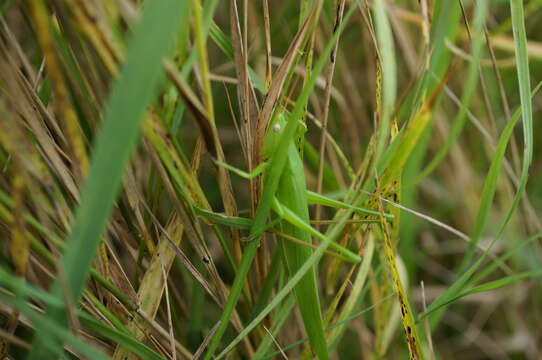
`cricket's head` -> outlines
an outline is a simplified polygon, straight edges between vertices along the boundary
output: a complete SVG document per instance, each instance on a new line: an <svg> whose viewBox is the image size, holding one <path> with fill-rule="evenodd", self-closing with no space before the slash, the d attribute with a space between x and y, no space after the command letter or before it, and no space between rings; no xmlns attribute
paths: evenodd
<svg viewBox="0 0 542 360"><path fill-rule="evenodd" d="M281 135L286 124L286 116L282 110L274 115L270 124L264 140L263 150L263 154L265 158L269 158L275 150L278 144Z"/></svg>
<svg viewBox="0 0 542 360"><path fill-rule="evenodd" d="M263 154L265 158L269 158L275 150L278 145L279 140L286 125L288 120L289 111L281 110L274 115L268 129L266 136L264 140L263 150ZM296 132L292 140L296 141L303 136L307 129L306 125L303 122L299 121L299 124L296 129Z"/></svg>

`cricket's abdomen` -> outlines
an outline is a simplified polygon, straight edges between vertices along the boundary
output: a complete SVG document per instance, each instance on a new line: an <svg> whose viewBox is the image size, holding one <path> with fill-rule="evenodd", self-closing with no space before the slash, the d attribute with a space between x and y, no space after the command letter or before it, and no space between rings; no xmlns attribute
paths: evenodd
<svg viewBox="0 0 542 360"><path fill-rule="evenodd" d="M326 355L319 360L328 358L327 349L319 300L315 269L311 268L294 289L295 294L308 336L312 347L318 353ZM288 151L288 158L284 168L276 195L281 204L287 207L304 221L309 224L308 204L306 197L306 185L302 161L294 144L290 144ZM291 277L306 261L312 253L312 249L287 239L280 239L280 243L283 253L283 260ZM310 234L283 220L279 226L280 231L290 236L307 243L312 243Z"/></svg>

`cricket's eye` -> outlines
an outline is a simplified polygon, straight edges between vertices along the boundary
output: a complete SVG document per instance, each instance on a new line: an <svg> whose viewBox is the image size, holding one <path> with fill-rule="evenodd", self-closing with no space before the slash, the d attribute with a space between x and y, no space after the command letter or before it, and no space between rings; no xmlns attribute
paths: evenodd
<svg viewBox="0 0 542 360"><path fill-rule="evenodd" d="M273 130L273 131L278 133L279 132L281 131L281 125L277 123L275 125L274 123Z"/></svg>

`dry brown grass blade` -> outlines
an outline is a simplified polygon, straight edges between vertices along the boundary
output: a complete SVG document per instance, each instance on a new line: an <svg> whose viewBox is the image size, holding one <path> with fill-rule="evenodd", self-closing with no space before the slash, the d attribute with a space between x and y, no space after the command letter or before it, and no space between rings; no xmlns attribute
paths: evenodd
<svg viewBox="0 0 542 360"><path fill-rule="evenodd" d="M159 323L144 312L138 309L137 314L141 319L145 321L148 326L139 330L145 331L152 330L159 336L158 338L149 333L147 337L155 344L155 346L161 350L162 354L166 355L165 347L170 345L168 343L170 339L168 331L163 328ZM177 351L185 357L183 358L192 359L193 357L189 350L184 347L184 346L177 341L175 343L176 352Z"/></svg>
<svg viewBox="0 0 542 360"><path fill-rule="evenodd" d="M164 65L168 75L184 100L185 104L196 120L198 124L206 145L207 150L214 159L224 160L224 155L218 137L215 126L209 117L203 106L197 97L186 83L182 79L172 62L166 61ZM219 179L219 183L223 188L222 194L226 211L229 216L237 216L236 206L231 193L231 185L227 172L223 174L222 168L218 167L217 171L222 174L221 179L227 178L228 179L225 183Z"/></svg>
<svg viewBox="0 0 542 360"><path fill-rule="evenodd" d="M225 161L223 152L214 121L211 120L196 96L186 84L179 75L174 65L166 60L165 65L166 71L183 98L188 108L192 113L196 120L199 126L209 152L214 158L221 161ZM216 167L218 175L218 184L227 216L237 216L237 206L233 194L229 173L222 167ZM239 264L242 255L239 231L234 228L229 228L234 251L235 261ZM250 302L251 297L247 287L245 294ZM199 184L196 180L194 183Z"/></svg>
<svg viewBox="0 0 542 360"><path fill-rule="evenodd" d="M2 114L2 119L0 119L0 142L9 152L11 156L13 164L11 175L11 190L13 202L13 222L10 227L11 237L8 243L9 251L17 274L26 279L30 253L30 245L25 233L25 224L23 218L23 214L25 211L24 201L27 175L26 176L22 158L25 152L21 145L25 143L25 139L13 118L5 109L4 102L0 100L0 114Z"/></svg>
<svg viewBox="0 0 542 360"><path fill-rule="evenodd" d="M177 153L175 149L166 135L166 131L156 119L150 118L145 128L145 132L147 137L153 145L153 150L158 152L159 156L164 164L168 163L166 156L170 158L174 165L174 169L165 165L170 173L174 178L180 176L182 181L176 185L183 187L183 192L189 197L189 201L206 210L212 210L209 204L193 170L187 165ZM209 252L201 234L193 219L187 214L182 205L178 205L180 213L184 215L184 222L192 244L198 253L200 259L206 258L211 259L206 266L216 284L220 284L218 294L223 294L224 285L215 267ZM175 192L172 185L169 182L165 182L167 190L174 196ZM189 262L183 261L189 269L196 270ZM213 294L216 301L220 304L222 299ZM247 288L247 298L251 299ZM184 254L182 259L188 260ZM208 291L211 291L209 286L207 286ZM168 178L164 177L164 182ZM188 226L187 222L191 223ZM196 272L190 271L194 274ZM164 147L166 152L163 151Z"/></svg>
<svg viewBox="0 0 542 360"><path fill-rule="evenodd" d="M56 111L62 122L66 126L67 136L76 159L79 163L71 165L78 171L78 177L84 177L89 166L84 137L79 125L78 119L70 100L69 92L63 77L61 63L56 50L53 36L50 30L51 26L47 9L44 2L38 1L30 1L31 14L38 41L44 54L46 66L49 74L54 91L55 97L54 103Z"/></svg>
<svg viewBox="0 0 542 360"><path fill-rule="evenodd" d="M178 201L176 205L179 212L179 217L184 226L184 230L191 244L201 258L207 258L211 259L209 251L205 243L202 239L202 235L193 218L188 215L181 201ZM213 288L190 261L188 257L170 240L170 243L176 252L179 259L187 269L206 291L215 302L220 304L220 298ZM156 158L155 162L160 174L163 176L165 189L173 198L177 198L174 187L168 179L166 171ZM143 202L142 204L154 223L162 232L167 240L168 239L167 232L163 229L147 204ZM211 270L210 273L213 280L219 279L218 274L211 261L210 266L206 268Z"/></svg>
<svg viewBox="0 0 542 360"><path fill-rule="evenodd" d="M220 325L220 321L218 321L207 334L194 354L193 360L198 360L204 352L207 347L209 342L215 333L219 326Z"/></svg>
<svg viewBox="0 0 542 360"><path fill-rule="evenodd" d="M247 12L248 2L244 0L244 20L245 30L243 40L241 35L240 22L236 0L230 2L230 25L231 31L236 73L238 78L237 91L241 115L240 126L242 136L242 140L247 153L246 159L248 170L252 171L259 161L258 156L259 150L253 148L254 144L253 137L257 130L259 108L257 102L254 88L250 80L248 72L247 22L248 10ZM250 205L251 214L255 213L259 200L259 196L261 183L259 178L249 180L250 196L251 200ZM259 249L256 261L257 285L260 289L265 279L265 266L266 260L263 249ZM247 278L244 287L244 291L248 298L251 299L250 286ZM240 249L235 249L235 253L241 255ZM239 265L241 257L237 256L236 260Z"/></svg>
<svg viewBox="0 0 542 360"><path fill-rule="evenodd" d="M212 157L252 170L261 161L261 141L276 111L293 108L302 88L310 82L316 55L332 49L309 97L309 105L297 114L306 120L308 131L300 144L308 186L354 205L383 210L395 217L384 230L376 228L373 216L350 215L336 243L351 249L358 249L364 265L354 268L330 252L315 270L326 322L335 328L324 336L337 357L382 358L398 352L407 358L393 280L385 270L390 250L374 262L375 241L387 241L393 252L399 238L396 214L401 213L400 244L396 254L400 275L403 261L413 284L405 288L426 311L442 291L453 274L446 266L460 260L473 222L482 183L502 129L511 119L518 102L514 54L520 54L507 7L491 2L485 39L489 51L481 62L488 86L474 93L466 113L473 126L454 143L449 157L424 181L416 182L419 169L450 135L449 119L463 106L464 82L456 75L443 89L449 96L435 103L432 124L407 163L397 157L406 150L400 139L382 152L393 163L377 169L381 184L375 191L371 177L374 169L375 110L383 89L378 77L388 75L386 68L379 69L371 0L302 0L298 2L259 0L185 0L191 6L170 49L171 62L165 65L167 80L159 86L146 114L142 142L132 157L105 234L100 258L91 265L91 275L80 302L68 302L69 326L84 343L111 356L120 342L90 326L88 317L121 332L129 323L137 337L132 345L146 345L164 359L198 359L220 326L229 326L222 347L243 330L263 303L272 303L287 283L275 250L276 229L268 229L246 278L245 295L226 324L213 321L223 310L232 285L238 292L236 258L248 249L249 238L233 251L237 228L243 234L260 196L261 177L247 181L232 175L233 194L225 169L213 168ZM27 295L28 310L0 300L0 358L15 358L35 348L27 342L40 322L25 313L31 309L42 314L46 296L58 268L79 200L82 175L64 112L73 111L84 148L91 154L90 138L96 140L108 99L145 8L143 0L0 0L0 238L4 238L3 267L13 275L25 275L24 284L40 290ZM453 62L458 74L476 64L458 2L447 4L424 0L394 4L384 0L392 31L391 43L398 49L396 81L398 95L390 122L396 120L405 136L413 117ZM438 328L427 327L423 353L442 357L461 352L476 358L516 356L536 357L540 350L534 326L513 311L517 301L530 308L537 281L528 282L526 292L477 294L447 312ZM233 358L306 358L305 343L294 349L292 342L303 337L304 325L289 312L294 300L277 306L235 352ZM487 244L519 185L522 141L515 144L521 129L515 129L504 152L502 171L477 250L487 251ZM532 151L531 179L522 200L523 209L515 214L503 236L511 238L492 247L481 266L490 271L496 259L512 250L513 242L542 229L536 206L540 197L536 189L539 151ZM542 37L531 25L542 10L542 1L536 0L524 8L529 66L537 65ZM534 266L518 252L497 267L492 277L513 276L521 268ZM343 10L352 5L352 14L338 45L328 43ZM503 325L491 314L504 307L514 326L491 337ZM542 253L537 241L520 251L536 260ZM139 306L137 289L156 299L147 309ZM180 246L168 222L173 215L184 235ZM76 345L64 346L65 357L85 358ZM310 223L332 228L338 220L306 220ZM230 220L214 222L203 215L207 211ZM463 0L468 18L479 6ZM163 249L168 253L167 265L155 263ZM146 289L150 276L158 279L155 291ZM534 116L540 113L538 97L532 97ZM404 167L403 184L392 185ZM231 216L239 204L243 218ZM342 214L326 207L322 215ZM481 309L471 320L473 305ZM39 16L32 16L32 7L38 7ZM450 330L460 335L448 339ZM229 99L234 90L238 99Z"/></svg>
<svg viewBox="0 0 542 360"><path fill-rule="evenodd" d="M298 31L281 63L275 72L270 86L258 118L257 130L256 135L253 140L254 142L254 150L259 152L262 147L266 130L272 115L283 91L283 86L289 73L294 65L294 60L298 57L298 52L306 39L306 36L314 15L312 11Z"/></svg>
<svg viewBox="0 0 542 360"><path fill-rule="evenodd" d="M195 267L184 253L177 247L174 248L180 261L186 266L189 271L219 306L223 307L227 299L229 291L227 287L222 280L211 256L198 222L189 211L187 211L183 200L178 198L178 195L168 178L168 174L164 168L164 164L160 162L156 155L152 152L154 161L163 180L163 184L172 199L176 199L174 206L178 210L179 217L184 226L187 237L200 259L206 259L209 261L202 261L214 285L212 286L201 276ZM238 313L236 310L230 320L233 326L237 331L241 331L243 327ZM253 353L253 349L248 338L245 338L243 342L248 353ZM160 228L160 224L156 220L147 205L143 204L157 226ZM209 205L203 209L210 209Z"/></svg>
<svg viewBox="0 0 542 360"><path fill-rule="evenodd" d="M226 162L224 154L215 121L213 97L209 75L209 67L208 54L205 41L206 37L203 33L203 16L201 8L198 1L193 1L194 6L192 7L193 15L193 25L195 45L198 54L199 72L202 92L203 102L206 112L208 122L211 129L215 146L215 158L222 162ZM221 166L215 166L217 177L217 183L225 210L226 214L230 216L237 216L238 213L236 200L233 193L229 171ZM240 263L242 254L240 240L240 235L238 229L230 227L229 231L234 251L234 257L237 264ZM250 293L247 292L248 298L250 302Z"/></svg>
<svg viewBox="0 0 542 360"><path fill-rule="evenodd" d="M244 139L248 153L251 154L252 136L256 130L258 111L259 111L255 93L254 87L250 80L248 73L248 61L246 51L241 41L241 32L237 6L237 1L230 1L230 19L233 50L235 62L235 68L238 80L237 92L243 119L241 130L243 131ZM248 158L249 169L251 169L251 157Z"/></svg>
<svg viewBox="0 0 542 360"><path fill-rule="evenodd" d="M5 52L6 59L16 72L23 72L18 69L24 69L24 72L28 78L21 76L21 81L27 90L26 95L33 104L39 111L44 120L56 135L61 139L63 143L67 143L65 137L57 121L54 117L50 116L35 91L41 88L41 78L44 62L41 63L40 71L36 74L31 66L28 57L24 52L21 45L9 26L6 22L3 16L0 16L0 21L5 39L5 43L2 47L2 52Z"/></svg>
<svg viewBox="0 0 542 360"><path fill-rule="evenodd" d="M203 106L193 91L184 81L179 74L174 64L170 61L165 61L164 64L166 71L168 75L179 92L184 102L196 121L204 138L207 150L214 158L218 158L218 151L215 137L213 134L213 128L210 122Z"/></svg>
<svg viewBox="0 0 542 360"><path fill-rule="evenodd" d="M10 343L24 349L30 349L31 345L30 344L9 332L5 330L0 328L0 338L7 343ZM0 354L3 349L0 346Z"/></svg>
<svg viewBox="0 0 542 360"><path fill-rule="evenodd" d="M264 23L265 48L266 58L266 68L265 83L265 87L266 93L270 86L272 78L271 53L272 53L271 48L270 22L269 15L269 9L268 0L263 0L262 3Z"/></svg>
<svg viewBox="0 0 542 360"><path fill-rule="evenodd" d="M24 170L21 157L23 156L24 152L19 151L25 139L22 135L20 130L10 115L5 107L4 101L0 98L0 143L10 152L13 163L11 177L11 190L13 202L13 221L10 227L10 237L7 241L8 250L17 275L26 279L29 265L30 251L30 245L29 240L26 235L25 225L22 214L25 210L24 198L24 194L26 186ZM10 315L6 325L8 334L13 336L18 325L19 312L13 311ZM0 356L6 356L9 342L0 337Z"/></svg>
<svg viewBox="0 0 542 360"><path fill-rule="evenodd" d="M170 139L166 130L161 122L155 117L151 115L147 119L144 131L146 137L152 145L152 151L156 152L170 174L176 180L180 179L178 184L183 186L183 191L189 198L191 202L204 209L210 210L211 208L203 190L197 180L196 174L192 169L190 165L185 163L182 157L177 152ZM169 164L170 160L173 169Z"/></svg>
<svg viewBox="0 0 542 360"><path fill-rule="evenodd" d="M86 36L100 56L99 57L110 73L116 75L117 71L117 64L122 60L122 56L118 46L113 40L114 38L103 24L103 20L96 9L91 9L92 2L81 0L67 0L66 2L72 11L74 17L72 24L80 28Z"/></svg>
<svg viewBox="0 0 542 360"><path fill-rule="evenodd" d="M171 356L173 359L177 359L176 348L175 343L175 338L172 320L170 300L169 289L167 281L168 275L165 269L162 265L162 273L165 285L165 295L167 315L167 322L169 331L171 350Z"/></svg>
<svg viewBox="0 0 542 360"><path fill-rule="evenodd" d="M155 317L163 295L166 284L166 279L163 274L164 271L168 274L176 254L170 243L171 240L176 247L179 247L183 233L183 226L176 215L174 213L165 229L169 235L163 235L158 244L157 250L153 256L142 279L138 292L138 296L139 310L144 312L151 318ZM136 339L143 340L146 335L139 330L144 327L141 319L135 318L127 325L129 331L133 334ZM112 358L115 360L136 360L137 357L118 345Z"/></svg>
<svg viewBox="0 0 542 360"><path fill-rule="evenodd" d="M192 170L195 174L197 176L201 167L201 158L204 152L205 146L204 148L205 143L202 136L201 135L197 137L196 143L192 156L190 164Z"/></svg>
<svg viewBox="0 0 542 360"><path fill-rule="evenodd" d="M38 151L42 152L42 156L49 165L53 172L61 181L74 198L78 199L78 190L76 186L71 172L65 164L64 160L66 157L53 139L46 125L43 115L45 112L43 105L35 95L31 95L34 91L18 69L16 63L10 55L3 41L0 41L0 87L6 100L13 109L13 113L24 120L25 124L34 135L37 143ZM51 186L52 180L46 175L45 166L35 157L30 161L34 164L31 168L41 174L40 178L44 185Z"/></svg>
<svg viewBox="0 0 542 360"><path fill-rule="evenodd" d="M155 246L152 241L151 236L148 230L142 215L140 204L144 200L141 195L138 189L136 181L136 178L133 167L126 172L124 181L125 193L128 200L128 203L134 213L138 229L150 253L154 254L155 250Z"/></svg>
<svg viewBox="0 0 542 360"><path fill-rule="evenodd" d="M132 304L137 304L137 294L124 269L120 260L108 242L104 241L104 250L106 251L105 258L107 258L109 262L108 267L108 272L106 278L130 300ZM124 318L125 314L124 310L119 303L119 300L115 298L112 293L108 292L107 295L111 309L119 318ZM123 239L128 236L122 236Z"/></svg>
<svg viewBox="0 0 542 360"><path fill-rule="evenodd" d="M7 24L3 15L0 15L0 22L6 41L11 47L11 53L17 57L21 62L21 66L24 70L33 84L37 84L38 79L38 75L30 63L29 59L25 54L15 35Z"/></svg>
<svg viewBox="0 0 542 360"><path fill-rule="evenodd" d="M330 57L330 62L327 70L326 79L326 84L324 98L324 113L322 121L321 136L319 146L319 159L317 179L317 193L322 193L325 158L326 137L328 124L329 111L331 95L331 91L333 76L335 68L336 58L339 40L339 36L336 41ZM341 0L337 5L336 16L333 31L334 34L342 21L345 5L345 0ZM317 205L315 212L315 218L320 221L321 218L321 206Z"/></svg>

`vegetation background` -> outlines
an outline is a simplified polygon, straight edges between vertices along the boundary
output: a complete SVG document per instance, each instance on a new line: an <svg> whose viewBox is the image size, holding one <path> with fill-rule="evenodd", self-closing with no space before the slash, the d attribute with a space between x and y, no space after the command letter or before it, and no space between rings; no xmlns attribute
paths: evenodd
<svg viewBox="0 0 542 360"><path fill-rule="evenodd" d="M541 359L542 353L542 302L541 279L542 149L539 142L541 97L537 93L542 73L542 0L299 0L161 0L2 0L0 10L0 357L10 359L172 359L199 358L268 359L272 358L397 359ZM263 150L265 132L278 130L269 124L279 115L288 120L279 145L294 143L304 162L290 176L305 176L307 189L356 207L337 210L336 206L309 205L311 224L324 234L304 243L283 226L260 228L277 214L270 210L275 192L283 203L301 192L282 188L287 147L277 146L271 156ZM253 171L264 160L269 164L262 175L249 181L229 172L222 163ZM358 255L361 262L343 258L332 241ZM299 281L304 270L317 273L314 285ZM300 310L321 309L322 316L307 320ZM297 259L299 267L286 266L285 259ZM326 344L318 343L314 334L325 334Z"/></svg>

